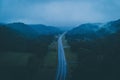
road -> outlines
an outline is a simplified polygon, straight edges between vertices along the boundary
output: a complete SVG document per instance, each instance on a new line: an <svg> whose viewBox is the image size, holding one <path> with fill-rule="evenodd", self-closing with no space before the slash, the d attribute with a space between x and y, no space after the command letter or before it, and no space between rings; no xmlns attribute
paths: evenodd
<svg viewBox="0 0 120 80"><path fill-rule="evenodd" d="M63 48L62 38L65 34L67 32L64 33L59 37L58 42L58 67L57 71L58 69L57 73L56 80L65 80L66 79L67 65L65 57L64 46Z"/></svg>

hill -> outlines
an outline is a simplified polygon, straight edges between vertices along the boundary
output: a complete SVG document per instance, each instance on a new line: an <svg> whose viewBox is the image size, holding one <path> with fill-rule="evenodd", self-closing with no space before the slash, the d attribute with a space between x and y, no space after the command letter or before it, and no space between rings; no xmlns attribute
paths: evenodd
<svg viewBox="0 0 120 80"><path fill-rule="evenodd" d="M95 33L100 29L99 25L101 24L91 23L85 23L87 24L83 24L75 28L74 28L67 33L66 35L70 37L68 38L75 38L77 41L77 39L88 40L97 38L97 34Z"/></svg>
<svg viewBox="0 0 120 80"><path fill-rule="evenodd" d="M8 24L1 24L0 27L0 39L1 37L0 43L0 45L1 43L0 48L1 46L0 51L18 51L18 52L20 51L25 52L38 53L42 50L46 49L49 44L55 39L55 35L57 35L61 32L58 28L52 27L41 25L29 25L22 23L12 23ZM41 48L43 49L40 49Z"/></svg>
<svg viewBox="0 0 120 80"><path fill-rule="evenodd" d="M59 34L61 32L59 28L51 26L47 26L40 24L36 24L32 25L29 25L32 29L36 31L41 35L50 35Z"/></svg>
<svg viewBox="0 0 120 80"><path fill-rule="evenodd" d="M98 28L98 26L91 27L91 25L87 26L88 28L85 26L81 25L84 27L78 26L80 27L75 28L67 33L66 36L67 41L71 48L72 52L76 54L78 57L78 66L75 71L74 69L73 75L73 79L86 80L90 79L93 80L116 80L120 79L119 75L118 75L120 72L119 66L120 67L120 48L119 50L120 44L120 20L115 20L117 21L112 21L107 23L103 25ZM84 39L87 38L89 39Z"/></svg>

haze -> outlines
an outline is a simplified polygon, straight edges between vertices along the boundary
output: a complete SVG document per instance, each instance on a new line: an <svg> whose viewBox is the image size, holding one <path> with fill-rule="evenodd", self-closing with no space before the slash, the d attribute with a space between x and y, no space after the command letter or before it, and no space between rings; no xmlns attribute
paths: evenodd
<svg viewBox="0 0 120 80"><path fill-rule="evenodd" d="M20 22L23 22L29 24L44 24L54 26L74 26L78 25L82 23L91 22L105 22L118 19L120 18L120 0L0 0L0 23Z"/></svg>

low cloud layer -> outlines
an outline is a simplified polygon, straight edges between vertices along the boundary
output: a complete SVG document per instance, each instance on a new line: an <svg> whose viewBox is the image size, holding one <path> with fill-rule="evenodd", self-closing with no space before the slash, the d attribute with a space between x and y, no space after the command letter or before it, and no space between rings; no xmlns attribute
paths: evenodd
<svg viewBox="0 0 120 80"><path fill-rule="evenodd" d="M59 26L73 26L78 25L82 23L89 22L104 22L113 20L118 19L120 18L120 1L118 0L82 0L1 0L0 3L0 22L6 22L4 23L13 22L23 22L33 24L39 23L48 25Z"/></svg>

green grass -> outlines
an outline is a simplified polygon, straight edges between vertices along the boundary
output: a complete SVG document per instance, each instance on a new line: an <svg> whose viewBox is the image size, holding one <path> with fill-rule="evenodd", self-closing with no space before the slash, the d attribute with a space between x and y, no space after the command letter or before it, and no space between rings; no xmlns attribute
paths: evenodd
<svg viewBox="0 0 120 80"><path fill-rule="evenodd" d="M67 63L67 70L68 68L67 73L67 80L73 80L73 77L72 79L75 69L76 71L76 69L78 65L78 59L77 55L70 50L70 46L68 44L66 38L65 40L65 35L62 40L63 42L64 49Z"/></svg>
<svg viewBox="0 0 120 80"><path fill-rule="evenodd" d="M34 60L34 55L29 53L25 53L11 52L7 52L5 53L6 52L0 54L0 80L29 80L31 77L33 68L32 70L31 65L36 66L34 62L33 64Z"/></svg>
<svg viewBox="0 0 120 80"><path fill-rule="evenodd" d="M29 53L20 53L10 52L6 52L8 53L4 53L0 54L0 64L4 66L26 66L28 63L29 58L33 57L35 55L33 55Z"/></svg>
<svg viewBox="0 0 120 80"><path fill-rule="evenodd" d="M38 57L31 53L26 53L12 52L0 53L0 80L10 80L8 79L13 80L54 80L56 75L57 65L57 50L58 52L57 47L57 41L54 41L49 47L47 55L44 57L42 61L39 61L42 59L38 59Z"/></svg>
<svg viewBox="0 0 120 80"><path fill-rule="evenodd" d="M57 53L58 49L57 51L57 44L58 46L57 41L54 41L49 47L47 55L44 57L43 64L40 64L39 67L37 75L35 76L33 80L55 80L56 73L57 67L57 59L58 61Z"/></svg>

